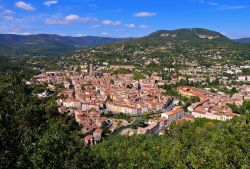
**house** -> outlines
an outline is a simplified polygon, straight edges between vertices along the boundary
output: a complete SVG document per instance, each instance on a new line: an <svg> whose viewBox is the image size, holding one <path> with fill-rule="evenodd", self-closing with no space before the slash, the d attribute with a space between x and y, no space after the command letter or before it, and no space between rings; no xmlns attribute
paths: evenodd
<svg viewBox="0 0 250 169"><path fill-rule="evenodd" d="M37 94L37 96L39 99L48 97L47 92L45 90L43 93Z"/></svg>
<svg viewBox="0 0 250 169"><path fill-rule="evenodd" d="M83 126L83 127L81 131L82 133L86 135L93 134L93 133L96 128L96 126L92 125L87 125Z"/></svg>
<svg viewBox="0 0 250 169"><path fill-rule="evenodd" d="M84 141L86 145L90 145L94 144L94 139L93 135L86 135L88 136L84 137Z"/></svg>
<svg viewBox="0 0 250 169"><path fill-rule="evenodd" d="M124 102L107 102L106 105L108 111L111 111L115 113L121 113L128 114L132 116L143 115L143 113L147 110L139 107L137 108L136 106L127 104Z"/></svg>
<svg viewBox="0 0 250 169"><path fill-rule="evenodd" d="M49 83L47 88L52 91L55 91L56 89L56 87L54 85L50 84Z"/></svg>
<svg viewBox="0 0 250 169"><path fill-rule="evenodd" d="M82 110L89 110L93 109L97 111L98 111L103 107L103 103L99 102L83 102L82 105Z"/></svg>
<svg viewBox="0 0 250 169"><path fill-rule="evenodd" d="M97 128L93 133L94 140L95 144L101 141L102 135L102 129L101 128Z"/></svg>
<svg viewBox="0 0 250 169"><path fill-rule="evenodd" d="M226 121L232 119L234 117L240 116L234 113L228 112L229 113L218 111L214 112L216 111L211 112L211 111L209 112L204 109L198 108L195 109L195 110L191 112L191 116L192 115L196 118L205 118L209 119L214 120Z"/></svg>
<svg viewBox="0 0 250 169"><path fill-rule="evenodd" d="M71 84L67 81L64 81L64 88L69 89Z"/></svg>
<svg viewBox="0 0 250 169"><path fill-rule="evenodd" d="M70 98L68 98L63 101L63 105L64 107L73 108L81 108L81 102L76 100L77 99Z"/></svg>
<svg viewBox="0 0 250 169"><path fill-rule="evenodd" d="M191 104L188 108L187 106L187 109L190 113L191 112L196 108L201 105L209 101L209 99L205 99L203 100L202 100L199 102Z"/></svg>
<svg viewBox="0 0 250 169"><path fill-rule="evenodd" d="M159 123L160 122L156 122L151 124L145 128L139 127L137 131L138 134L152 134L158 131L160 126Z"/></svg>
<svg viewBox="0 0 250 169"><path fill-rule="evenodd" d="M102 129L98 128L93 132L93 136L92 134L90 134L84 137L84 141L86 145L91 145L96 144L101 141L102 135Z"/></svg>
<svg viewBox="0 0 250 169"><path fill-rule="evenodd" d="M194 116L190 114L185 114L187 115L184 115L182 119L186 120L187 121L194 121L195 117Z"/></svg>
<svg viewBox="0 0 250 169"><path fill-rule="evenodd" d="M106 126L110 126L112 123L112 122L109 118L103 117L96 117L96 121L95 124L98 128L102 128Z"/></svg>
<svg viewBox="0 0 250 169"><path fill-rule="evenodd" d="M250 79L250 75L241 75L239 76L238 77L238 81L248 81L249 83Z"/></svg>
<svg viewBox="0 0 250 169"><path fill-rule="evenodd" d="M110 65L110 69L115 69L113 70L120 69L125 69L132 70L136 67L129 65Z"/></svg>
<svg viewBox="0 0 250 169"><path fill-rule="evenodd" d="M182 118L184 115L185 114L183 109L182 108L178 108L178 109L167 111L161 114L161 117L167 118L168 119L168 123L171 124L172 122Z"/></svg>
<svg viewBox="0 0 250 169"><path fill-rule="evenodd" d="M59 107L58 110L59 113L62 114L70 113L70 110L66 109L68 108L63 107Z"/></svg>
<svg viewBox="0 0 250 169"><path fill-rule="evenodd" d="M168 124L168 119L164 117L160 117L159 120L160 129L164 127Z"/></svg>

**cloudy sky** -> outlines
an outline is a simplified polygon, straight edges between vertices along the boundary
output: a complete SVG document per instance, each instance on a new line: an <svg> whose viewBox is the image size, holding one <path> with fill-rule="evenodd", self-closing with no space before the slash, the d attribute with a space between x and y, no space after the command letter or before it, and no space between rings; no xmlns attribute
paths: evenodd
<svg viewBox="0 0 250 169"><path fill-rule="evenodd" d="M246 37L250 37L250 0L47 0L24 0L20 1L16 0L0 0L0 33L25 34L33 34L44 33L64 35L75 36L84 36L88 35L118 37L136 37L146 35L154 31L161 29L191 28L198 27L206 28L218 31L232 38Z"/></svg>

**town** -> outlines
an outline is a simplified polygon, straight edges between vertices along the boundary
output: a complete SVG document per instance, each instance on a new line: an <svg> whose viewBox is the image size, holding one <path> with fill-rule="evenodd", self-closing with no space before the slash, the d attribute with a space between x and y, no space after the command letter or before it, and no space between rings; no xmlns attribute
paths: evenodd
<svg viewBox="0 0 250 169"><path fill-rule="evenodd" d="M63 0L0 0L0 148L0 169L160 169L250 169L250 9L250 0L184 0L180 1L172 0Z"/></svg>
<svg viewBox="0 0 250 169"><path fill-rule="evenodd" d="M59 85L63 87L58 93L59 98L56 101L59 113L65 115L73 116L80 126L85 144L95 144L101 141L104 134L103 131L107 129L113 133L118 133L123 135L144 134L150 134L155 133L160 135L164 134L166 128L174 122L179 124L183 121L192 121L196 118L205 118L215 120L227 121L239 115L234 111L230 105L241 107L245 100L250 100L250 85L233 86L237 92L231 95L219 91L215 92L210 88L203 89L189 86L178 86L176 90L180 96L193 100L191 104L184 106L186 101L180 100L177 96L168 95L162 85L167 83L156 73L152 73L151 76L143 76L142 78L136 79L133 74L113 73L109 71L105 71L105 68L90 65L84 67L80 72L70 70L45 72L32 78L29 84L47 84L48 90L55 90L55 86ZM121 65L110 65L108 70L135 70L135 66ZM238 77L238 81L249 81L249 75L242 75ZM43 93L36 94L39 98L43 98L49 96L45 90ZM182 77L172 79L168 84L176 84ZM137 119L145 116L149 117L141 121ZM189 77L193 81L197 78ZM139 123L136 127L134 123ZM124 119L122 116L129 117Z"/></svg>

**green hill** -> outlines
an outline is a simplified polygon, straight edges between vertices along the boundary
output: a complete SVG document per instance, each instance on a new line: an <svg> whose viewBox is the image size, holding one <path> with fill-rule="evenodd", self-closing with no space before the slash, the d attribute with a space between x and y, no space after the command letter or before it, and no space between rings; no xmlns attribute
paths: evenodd
<svg viewBox="0 0 250 169"><path fill-rule="evenodd" d="M64 54L62 53L73 51L81 47L94 47L114 42L118 42L123 41L128 39L124 38L124 39L120 38L94 37L95 36L78 37L74 37L54 35L44 34L32 35L22 36L24 35L4 34L0 34L0 50L1 54L6 56L27 55L53 55Z"/></svg>
<svg viewBox="0 0 250 169"><path fill-rule="evenodd" d="M212 39L223 40L229 40L228 38L217 32L201 28L193 28L189 29L179 29L170 31L166 30L160 30L149 35L148 37L155 38L160 38L158 37L165 38L166 38L170 40L174 40L172 39L174 38L178 40L193 39L208 39L210 35Z"/></svg>
<svg viewBox="0 0 250 169"><path fill-rule="evenodd" d="M90 61L101 64L105 62L112 64L131 64L143 67L149 64L157 64L158 69L166 67L189 65L200 65L205 66L219 64L241 64L250 59L250 47L246 45L238 43L217 32L199 28L195 28L191 29L181 29L169 31L167 30L161 30L153 33L147 36L123 42L105 45L97 48L85 49L75 52L70 59L74 59L75 55Z"/></svg>
<svg viewBox="0 0 250 169"><path fill-rule="evenodd" d="M242 38L240 39L235 39L235 41L241 43L246 44L250 44L250 38Z"/></svg>

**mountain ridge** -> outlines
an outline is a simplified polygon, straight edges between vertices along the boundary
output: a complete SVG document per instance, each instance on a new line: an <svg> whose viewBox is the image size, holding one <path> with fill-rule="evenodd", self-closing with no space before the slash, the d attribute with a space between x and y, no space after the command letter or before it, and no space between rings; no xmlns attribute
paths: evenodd
<svg viewBox="0 0 250 169"><path fill-rule="evenodd" d="M209 30L202 28L180 28L182 29L170 30L161 30L154 32L147 36L145 37L148 38L158 38L170 40L170 41L175 40L188 40L190 39L198 41L201 40L209 40L218 41L223 42L221 41L227 42L225 41L230 41L232 40L220 33L215 31Z"/></svg>
<svg viewBox="0 0 250 169"><path fill-rule="evenodd" d="M235 39L233 40L239 43L248 44L250 44L250 37L248 37L244 38Z"/></svg>
<svg viewBox="0 0 250 169"><path fill-rule="evenodd" d="M71 52L80 48L89 47L96 47L109 44L118 43L129 42L133 45L133 42L146 43L144 44L152 45L151 41L156 44L158 40L158 43L193 43L193 45L197 45L204 44L201 46L205 46L210 43L211 44L216 45L224 43L238 43L240 42L231 39L218 32L202 28L179 28L181 29L169 30L159 30L152 33L146 36L138 38L114 38L108 37L88 36L80 37L62 36L54 34L44 34L26 35L4 34L0 34L0 52L4 55L26 55L24 54L33 55L54 55L63 54L67 52ZM135 46L138 44L134 44Z"/></svg>
<svg viewBox="0 0 250 169"><path fill-rule="evenodd" d="M27 35L5 34L0 34L0 50L2 54L7 55L18 55L29 54L33 55L38 54L36 55L43 54L62 54L65 52L71 51L75 50L80 47L94 47L110 43L125 41L131 38L116 38L104 37L90 36L78 37L62 36L54 34L43 34Z"/></svg>
<svg viewBox="0 0 250 169"><path fill-rule="evenodd" d="M91 61L95 63L125 64L129 65L133 64L142 67L147 67L151 69L150 65L154 64L154 68L162 69L167 67L192 65L195 66L207 66L219 64L229 65L242 63L249 59L250 53L250 47L247 45L238 43L218 32L199 28L194 28L190 29L181 29L169 31L167 30L160 30L152 33L147 36L134 39L127 41L110 44L91 49L83 49L79 52L75 52L71 58L80 58Z"/></svg>

